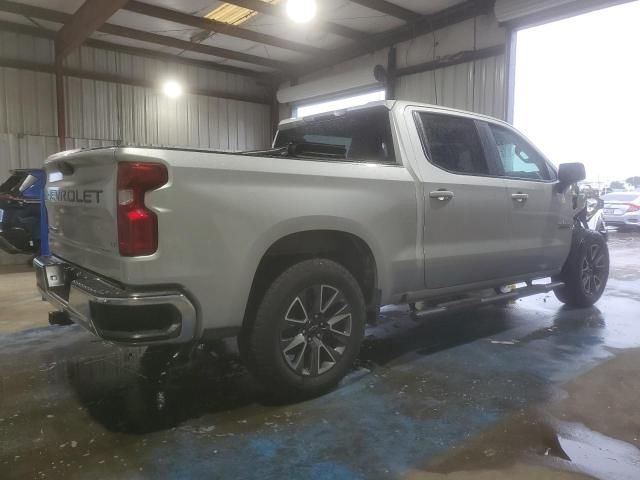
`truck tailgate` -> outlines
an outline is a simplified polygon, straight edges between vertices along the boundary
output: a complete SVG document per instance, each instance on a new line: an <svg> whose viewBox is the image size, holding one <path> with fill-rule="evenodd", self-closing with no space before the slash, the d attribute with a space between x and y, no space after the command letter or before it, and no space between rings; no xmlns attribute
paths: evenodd
<svg viewBox="0 0 640 480"><path fill-rule="evenodd" d="M55 255L94 271L117 278L119 270L116 206L117 165L113 148L106 148L73 152L67 152L51 157L46 163L47 180L45 198L49 221L49 236L51 249Z"/></svg>

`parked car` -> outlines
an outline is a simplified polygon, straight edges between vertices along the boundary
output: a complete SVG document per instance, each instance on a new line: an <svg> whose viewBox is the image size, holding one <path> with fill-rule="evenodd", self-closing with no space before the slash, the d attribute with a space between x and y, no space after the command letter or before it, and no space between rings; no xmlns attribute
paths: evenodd
<svg viewBox="0 0 640 480"><path fill-rule="evenodd" d="M374 321L381 305L421 303L425 308L413 311L416 317L426 317L449 309L474 307L553 290L563 303L584 308L598 301L607 283L609 263L607 244L601 235L583 228L576 218L584 209L570 187L586 177L583 164L562 164L558 170L530 142L508 124L486 116L409 102L392 101L282 122L272 149L241 154L176 149L115 147L57 154L45 161L49 179L46 189L52 255L36 258L37 284L46 298L100 338L127 345L191 344L237 335L240 351L259 379L276 391L307 395L320 394L335 385L350 368L359 351L367 321ZM494 288L526 281L525 288L495 294ZM535 285L533 281L551 276L552 281Z"/></svg>
<svg viewBox="0 0 640 480"><path fill-rule="evenodd" d="M22 169L11 171L9 178L0 187L0 248L8 253L17 254L34 254L40 251L42 233L40 224L41 216L41 200L45 182L45 174L43 169Z"/></svg>
<svg viewBox="0 0 640 480"><path fill-rule="evenodd" d="M608 225L623 229L627 228L634 229L640 229L640 192L621 192L617 193L609 193L603 197L604 205L604 216L605 220Z"/></svg>

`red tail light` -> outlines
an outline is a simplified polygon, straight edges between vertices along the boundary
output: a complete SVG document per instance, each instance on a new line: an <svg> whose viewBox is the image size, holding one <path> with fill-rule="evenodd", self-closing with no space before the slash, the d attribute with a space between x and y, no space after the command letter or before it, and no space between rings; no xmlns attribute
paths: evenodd
<svg viewBox="0 0 640 480"><path fill-rule="evenodd" d="M157 189L168 182L168 173L165 165L154 163L133 163L123 162L118 164L118 174L117 187L118 191L117 208L119 252L122 256L133 257L153 254L157 250L158 244L158 227L156 214L145 206L144 200L146 192Z"/></svg>
<svg viewBox="0 0 640 480"><path fill-rule="evenodd" d="M629 203L628 205L629 205L627 212L628 213L633 212L640 211L640 205L637 205L633 203Z"/></svg>

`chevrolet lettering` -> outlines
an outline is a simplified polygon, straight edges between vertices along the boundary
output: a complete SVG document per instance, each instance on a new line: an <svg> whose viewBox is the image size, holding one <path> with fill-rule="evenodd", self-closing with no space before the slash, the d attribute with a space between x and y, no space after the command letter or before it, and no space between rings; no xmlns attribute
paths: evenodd
<svg viewBox="0 0 640 480"><path fill-rule="evenodd" d="M95 204L99 204L103 190L85 190L69 189L49 188L47 191L47 202L66 202L70 203Z"/></svg>

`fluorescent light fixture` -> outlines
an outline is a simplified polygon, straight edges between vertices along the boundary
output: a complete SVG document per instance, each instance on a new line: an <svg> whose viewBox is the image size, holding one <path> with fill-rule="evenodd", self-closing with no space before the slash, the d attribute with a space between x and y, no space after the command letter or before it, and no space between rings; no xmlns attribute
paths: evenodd
<svg viewBox="0 0 640 480"><path fill-rule="evenodd" d="M165 95L170 98L177 98L183 94L183 89L181 85L175 81L171 80L165 82L162 87L162 90Z"/></svg>
<svg viewBox="0 0 640 480"><path fill-rule="evenodd" d="M297 23L306 23L310 21L315 17L317 11L316 0L287 0L286 10L290 19Z"/></svg>
<svg viewBox="0 0 640 480"><path fill-rule="evenodd" d="M326 112L339 110L359 106L371 102L381 100L385 100L385 90L379 90L370 93L357 95L324 102L300 106L296 109L295 116L296 118L300 118Z"/></svg>

